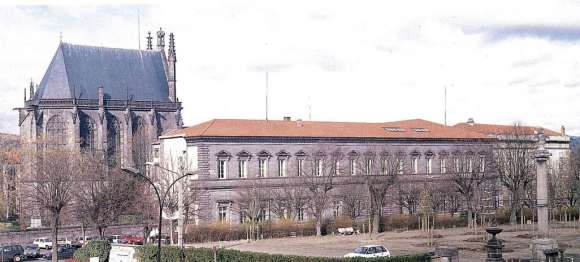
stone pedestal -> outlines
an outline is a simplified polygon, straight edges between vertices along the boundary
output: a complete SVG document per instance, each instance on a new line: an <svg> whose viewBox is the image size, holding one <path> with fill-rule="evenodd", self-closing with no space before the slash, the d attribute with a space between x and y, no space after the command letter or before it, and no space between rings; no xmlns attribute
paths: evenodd
<svg viewBox="0 0 580 262"><path fill-rule="evenodd" d="M537 259L537 261L546 261L545 251L554 250L558 249L558 245L556 241L552 239L546 238L543 238L539 239L534 239L530 245L530 247L533 259Z"/></svg>
<svg viewBox="0 0 580 262"><path fill-rule="evenodd" d="M496 238L496 235L502 232L502 228L497 228L493 227L495 228L487 228L486 231L490 234L492 234L492 238L489 240L485 246L487 249L487 257L486 261L491 262L501 262L503 261L502 254L503 244L500 240Z"/></svg>

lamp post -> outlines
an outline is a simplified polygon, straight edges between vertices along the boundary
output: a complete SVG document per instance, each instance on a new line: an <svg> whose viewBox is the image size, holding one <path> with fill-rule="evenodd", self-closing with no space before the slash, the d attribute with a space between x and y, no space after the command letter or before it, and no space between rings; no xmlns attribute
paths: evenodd
<svg viewBox="0 0 580 262"><path fill-rule="evenodd" d="M143 178L152 186L155 191L157 198L159 206L158 227L158 235L157 252L157 256L156 261L159 262L161 261L161 243L162 221L162 213L166 198L169 192L173 186L180 180L186 177L191 176L197 175L197 171L184 173L183 175L177 172L161 167L158 163L146 162L145 165L158 167L165 171L178 175L178 178L173 181L167 188L162 197L160 193L161 191L155 184L152 180L143 174L137 169L132 167L123 167L122 170L134 176Z"/></svg>

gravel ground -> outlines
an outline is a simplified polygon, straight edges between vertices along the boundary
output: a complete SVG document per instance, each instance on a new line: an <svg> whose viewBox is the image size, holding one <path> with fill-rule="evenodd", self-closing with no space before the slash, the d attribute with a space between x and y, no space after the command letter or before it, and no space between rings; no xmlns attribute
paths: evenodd
<svg viewBox="0 0 580 262"><path fill-rule="evenodd" d="M433 251L435 246L446 246L459 247L460 261L484 261L486 257L484 245L484 233L475 234L466 228L436 229L433 235L440 235L434 239L436 245L428 246L426 234L420 231L387 232L377 235L370 239L368 234L345 236L332 235L319 238L315 237L303 237L272 239L266 239L252 242L242 241L219 242L211 243L193 244L188 246L205 247L220 246L226 248L249 251L277 254L311 256L340 257L349 252L356 247L368 244L381 244L388 248L392 255L403 255ZM501 226L504 230L498 237L504 241L505 246L504 258L530 257L529 245L533 237L533 232L529 230L518 230L513 226ZM566 253L580 254L580 229L568 228L558 228L552 230L551 236L568 247Z"/></svg>

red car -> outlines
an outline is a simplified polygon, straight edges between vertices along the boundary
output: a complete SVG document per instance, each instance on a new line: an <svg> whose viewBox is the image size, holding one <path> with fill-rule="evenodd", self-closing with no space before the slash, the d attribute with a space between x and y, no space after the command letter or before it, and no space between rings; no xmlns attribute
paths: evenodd
<svg viewBox="0 0 580 262"><path fill-rule="evenodd" d="M125 235L124 237L123 235L122 241L123 243L135 245L143 245L144 241L144 237L142 236L129 235Z"/></svg>

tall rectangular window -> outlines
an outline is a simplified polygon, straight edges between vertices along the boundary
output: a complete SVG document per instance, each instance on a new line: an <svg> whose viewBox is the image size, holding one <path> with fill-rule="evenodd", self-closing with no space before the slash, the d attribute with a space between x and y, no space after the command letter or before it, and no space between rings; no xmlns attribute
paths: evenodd
<svg viewBox="0 0 580 262"><path fill-rule="evenodd" d="M453 162L454 160L454 165L455 169L454 171L455 173L459 173L460 169L459 157L458 159L458 157L454 157Z"/></svg>
<svg viewBox="0 0 580 262"><path fill-rule="evenodd" d="M300 221L304 221L305 216L304 213L304 208L300 207L297 210L297 220Z"/></svg>
<svg viewBox="0 0 580 262"><path fill-rule="evenodd" d="M303 159L297 159L297 176L301 176L303 172Z"/></svg>
<svg viewBox="0 0 580 262"><path fill-rule="evenodd" d="M247 160L239 160L238 165L239 163L239 178L245 178L247 177L247 173L248 169L247 168Z"/></svg>
<svg viewBox="0 0 580 262"><path fill-rule="evenodd" d="M335 175L339 176L340 174L340 161L338 160L336 160L335 165Z"/></svg>
<svg viewBox="0 0 580 262"><path fill-rule="evenodd" d="M468 172L471 173L473 172L473 157L469 157L468 160Z"/></svg>
<svg viewBox="0 0 580 262"><path fill-rule="evenodd" d="M356 176L356 161L355 159L351 159L350 162L350 174L354 176L355 174Z"/></svg>
<svg viewBox="0 0 580 262"><path fill-rule="evenodd" d="M404 161L402 158L398 160L398 172L399 174L403 174L404 172Z"/></svg>
<svg viewBox="0 0 580 262"><path fill-rule="evenodd" d="M446 160L445 158L441 158L440 161L440 173L443 174L447 173L446 164Z"/></svg>
<svg viewBox="0 0 580 262"><path fill-rule="evenodd" d="M372 159L370 158L368 158L366 162L366 175L371 175L372 173Z"/></svg>
<svg viewBox="0 0 580 262"><path fill-rule="evenodd" d="M322 160L318 159L316 160L315 161L315 175L318 176L322 176L323 174L323 164Z"/></svg>
<svg viewBox="0 0 580 262"><path fill-rule="evenodd" d="M266 158L262 158L260 159L259 160L259 177L267 177L267 163L268 163Z"/></svg>
<svg viewBox="0 0 580 262"><path fill-rule="evenodd" d="M480 172L483 172L481 173L485 172L485 156L480 156Z"/></svg>
<svg viewBox="0 0 580 262"><path fill-rule="evenodd" d="M218 178L221 179L225 179L226 177L226 172L227 168L226 163L227 165L226 160L218 160Z"/></svg>
<svg viewBox="0 0 580 262"><path fill-rule="evenodd" d="M428 174L432 174L432 158L430 157L428 158L427 159L427 170L426 170Z"/></svg>
<svg viewBox="0 0 580 262"><path fill-rule="evenodd" d="M286 159L278 159L278 176L281 177L285 177L286 175Z"/></svg>
<svg viewBox="0 0 580 262"><path fill-rule="evenodd" d="M412 172L413 174L417 174L418 172L418 157L413 157L412 160Z"/></svg>
<svg viewBox="0 0 580 262"><path fill-rule="evenodd" d="M228 212L228 207L224 205L220 205L219 207L218 205L218 219L220 222L224 222L228 221L227 210Z"/></svg>

